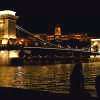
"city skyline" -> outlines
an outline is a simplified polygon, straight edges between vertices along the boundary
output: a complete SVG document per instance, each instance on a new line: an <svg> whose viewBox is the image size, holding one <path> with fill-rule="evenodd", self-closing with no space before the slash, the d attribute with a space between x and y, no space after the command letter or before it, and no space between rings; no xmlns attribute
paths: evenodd
<svg viewBox="0 0 100 100"><path fill-rule="evenodd" d="M5 1L7 2L0 2L0 92L1 96L7 97L11 97L18 96L16 97L41 98L42 100L42 97L48 99L48 97L58 99L58 98L71 100L73 97L73 100L78 99L92 100L91 99L95 100L100 98L100 17L95 15L95 16L91 15L94 10L94 6L92 6L92 11L89 11L86 7L88 6L82 6L78 4L76 5L76 1L70 3L71 5L67 3L63 3L59 1L61 0L50 2L47 0L44 3L43 0L34 2L36 1L31 2L30 0L20 0L20 3L18 0L13 2ZM86 5L91 5L90 2ZM82 0L80 4L83 4ZM86 13L84 9L88 11ZM91 9L90 7L87 8Z"/></svg>

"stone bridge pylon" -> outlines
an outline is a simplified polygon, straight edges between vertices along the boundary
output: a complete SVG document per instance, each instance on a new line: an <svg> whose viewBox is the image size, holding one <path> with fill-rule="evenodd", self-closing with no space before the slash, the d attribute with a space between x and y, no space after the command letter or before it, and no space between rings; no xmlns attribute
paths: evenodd
<svg viewBox="0 0 100 100"><path fill-rule="evenodd" d="M17 18L15 14L16 14L16 12L8 10L3 10L5 11L0 11L0 44L7 44L8 40L11 38L16 39L16 18Z"/></svg>
<svg viewBox="0 0 100 100"><path fill-rule="evenodd" d="M8 43L9 39L16 39L16 18L17 20L16 12L9 10L2 10L4 11L0 11L0 46L5 45L9 44ZM9 63L11 59L9 58L18 57L18 51L13 51L15 50L10 51L6 50L0 50L0 65L5 65L9 64Z"/></svg>

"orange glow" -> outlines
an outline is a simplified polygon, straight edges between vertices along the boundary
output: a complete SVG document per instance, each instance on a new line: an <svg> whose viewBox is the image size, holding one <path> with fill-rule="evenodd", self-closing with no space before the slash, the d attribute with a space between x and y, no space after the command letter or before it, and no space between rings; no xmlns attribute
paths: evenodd
<svg viewBox="0 0 100 100"><path fill-rule="evenodd" d="M2 21L0 19L0 28L3 28L3 24L4 25Z"/></svg>
<svg viewBox="0 0 100 100"><path fill-rule="evenodd" d="M7 38L8 39L9 38L8 34L4 35L3 34L3 38Z"/></svg>
<svg viewBox="0 0 100 100"><path fill-rule="evenodd" d="M22 43L24 40L25 39L21 39Z"/></svg>
<svg viewBox="0 0 100 100"><path fill-rule="evenodd" d="M17 42L21 45L22 45L22 42L21 41Z"/></svg>
<svg viewBox="0 0 100 100"><path fill-rule="evenodd" d="M16 35L9 35L9 38L16 39ZM15 33L14 32L14 34L15 34Z"/></svg>
<svg viewBox="0 0 100 100"><path fill-rule="evenodd" d="M55 29L55 35L61 35L61 27L60 26L56 26Z"/></svg>

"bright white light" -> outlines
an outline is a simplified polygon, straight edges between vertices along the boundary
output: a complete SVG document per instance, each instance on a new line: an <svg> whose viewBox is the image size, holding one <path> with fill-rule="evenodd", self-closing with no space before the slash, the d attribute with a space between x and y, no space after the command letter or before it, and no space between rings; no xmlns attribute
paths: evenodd
<svg viewBox="0 0 100 100"><path fill-rule="evenodd" d="M100 39L91 39L91 41L100 41Z"/></svg>
<svg viewBox="0 0 100 100"><path fill-rule="evenodd" d="M2 51L0 53L2 53L2 54L6 52Z"/></svg>
<svg viewBox="0 0 100 100"><path fill-rule="evenodd" d="M3 10L5 11L0 11L0 16L3 15L11 15L15 16L16 12L9 10Z"/></svg>
<svg viewBox="0 0 100 100"><path fill-rule="evenodd" d="M8 40L7 39L3 39L2 42L2 44L7 44L8 42Z"/></svg>
<svg viewBox="0 0 100 100"><path fill-rule="evenodd" d="M14 51L9 51L9 57L12 58L18 58L19 57L18 52L13 50Z"/></svg>
<svg viewBox="0 0 100 100"><path fill-rule="evenodd" d="M18 70L21 70L22 68L22 66L18 66Z"/></svg>

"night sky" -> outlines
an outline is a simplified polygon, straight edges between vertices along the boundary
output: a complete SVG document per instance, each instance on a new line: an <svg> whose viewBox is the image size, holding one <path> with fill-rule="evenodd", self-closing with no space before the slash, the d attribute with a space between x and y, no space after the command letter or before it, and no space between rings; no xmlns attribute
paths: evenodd
<svg viewBox="0 0 100 100"><path fill-rule="evenodd" d="M96 36L97 34L99 37L100 33L100 12L97 10L99 9L98 6L100 5L95 6L95 5L96 4L92 3L91 4L87 2L86 4L81 2L82 3L78 4L74 2L70 2L66 3L67 2L62 2L58 1L58 0L54 2L53 0L51 1L45 0L37 0L33 2L33 0L32 1L28 0L19 0L21 1L17 0L18 1L13 0L13 2L8 2L8 0L7 0L0 3L0 10L8 9L16 11L16 15L20 17L19 18L17 21L17 24L25 28L34 33L34 32L38 32L45 33L53 32L55 24L61 24L63 29L63 32L67 34L69 32L87 32L90 34L91 34L95 35L94 33L96 32Z"/></svg>

